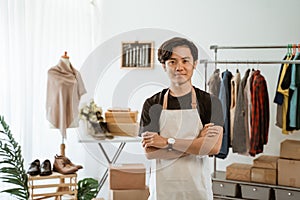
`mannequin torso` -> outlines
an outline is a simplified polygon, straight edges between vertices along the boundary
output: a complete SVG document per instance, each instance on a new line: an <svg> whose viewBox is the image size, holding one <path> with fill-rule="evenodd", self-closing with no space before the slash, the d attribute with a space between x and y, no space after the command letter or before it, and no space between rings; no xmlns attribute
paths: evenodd
<svg viewBox="0 0 300 200"><path fill-rule="evenodd" d="M60 59L62 62L66 64L69 69L71 68L70 65L70 63L69 58L63 57L63 55Z"/></svg>

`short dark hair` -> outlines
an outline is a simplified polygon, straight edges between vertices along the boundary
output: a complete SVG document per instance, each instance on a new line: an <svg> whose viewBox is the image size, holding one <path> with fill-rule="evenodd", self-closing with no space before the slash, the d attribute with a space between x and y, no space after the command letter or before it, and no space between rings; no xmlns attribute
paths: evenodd
<svg viewBox="0 0 300 200"><path fill-rule="evenodd" d="M166 62L171 57L173 50L173 48L180 46L185 46L189 48L190 50L194 61L197 61L198 59L198 49L193 42L190 41L184 38L179 37L175 37L166 41L159 47L158 52L158 61L163 64L165 64L165 60Z"/></svg>

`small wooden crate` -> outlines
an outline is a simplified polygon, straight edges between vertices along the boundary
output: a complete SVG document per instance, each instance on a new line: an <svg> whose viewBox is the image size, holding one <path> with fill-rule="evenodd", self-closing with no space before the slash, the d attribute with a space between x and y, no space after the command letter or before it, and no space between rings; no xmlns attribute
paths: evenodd
<svg viewBox="0 0 300 200"><path fill-rule="evenodd" d="M28 175L28 187L30 195L30 199L33 200L44 199L52 197L55 197L56 200L60 200L63 195L72 195L74 200L77 200L77 173L64 175L56 172L53 172L53 174L48 176L32 176Z"/></svg>

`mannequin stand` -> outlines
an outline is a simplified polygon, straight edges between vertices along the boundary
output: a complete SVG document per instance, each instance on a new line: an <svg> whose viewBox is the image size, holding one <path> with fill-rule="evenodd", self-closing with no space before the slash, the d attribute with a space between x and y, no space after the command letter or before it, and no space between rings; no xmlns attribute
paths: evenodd
<svg viewBox="0 0 300 200"><path fill-rule="evenodd" d="M63 142L60 146L60 154L63 156L65 156L65 145Z"/></svg>
<svg viewBox="0 0 300 200"><path fill-rule="evenodd" d="M60 186L59 188L58 186L57 193L64 193L64 191L67 195L70 191L70 189L71 188L67 187ZM65 156L65 147L64 140L63 138L62 144L60 146L60 154L63 156ZM60 184L64 184L65 183L65 179L63 178L60 179ZM55 200L61 200L61 198L60 197L56 197ZM73 198L76 199L77 199L77 195L76 197Z"/></svg>

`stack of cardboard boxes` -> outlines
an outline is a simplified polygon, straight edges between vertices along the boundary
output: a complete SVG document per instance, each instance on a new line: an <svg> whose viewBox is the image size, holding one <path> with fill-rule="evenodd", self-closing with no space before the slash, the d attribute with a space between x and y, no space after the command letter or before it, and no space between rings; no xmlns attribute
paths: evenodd
<svg viewBox="0 0 300 200"><path fill-rule="evenodd" d="M149 190L145 183L146 181L146 170L144 164L113 164L110 166L109 173L110 196L110 200L147 200L149 195Z"/></svg>
<svg viewBox="0 0 300 200"><path fill-rule="evenodd" d="M279 158L278 156L264 155L262 155L257 158L253 160L253 164L233 163L226 168L226 179L233 180L243 181L248 182L255 182L259 183L272 184L276 185L277 183L277 162Z"/></svg>
<svg viewBox="0 0 300 200"><path fill-rule="evenodd" d="M279 156L263 155L253 160L253 166L251 169L251 181L253 182L269 184L276 185L277 183L277 162L279 158Z"/></svg>
<svg viewBox="0 0 300 200"><path fill-rule="evenodd" d="M137 111L133 111L132 112L130 108L123 109L113 108L105 112L105 120L107 123L107 127L109 131L112 135L121 136L132 136L134 137L138 135L138 129L137 116L138 112Z"/></svg>
<svg viewBox="0 0 300 200"><path fill-rule="evenodd" d="M226 179L233 180L262 183L267 184L287 186L300 188L300 173L298 173L300 170L300 141L287 139L281 142L280 151L280 156L262 155L253 160L253 164L233 163L226 167Z"/></svg>
<svg viewBox="0 0 300 200"><path fill-rule="evenodd" d="M281 143L280 150L280 158L278 161L278 185L288 186L295 187L300 187L300 172L299 174L300 168L300 141L296 140L291 140L287 139Z"/></svg>

